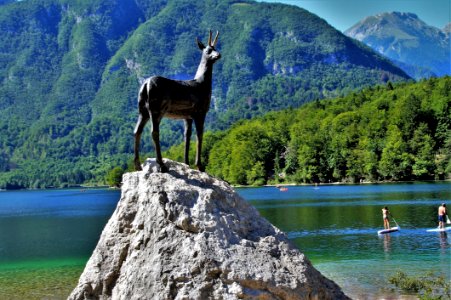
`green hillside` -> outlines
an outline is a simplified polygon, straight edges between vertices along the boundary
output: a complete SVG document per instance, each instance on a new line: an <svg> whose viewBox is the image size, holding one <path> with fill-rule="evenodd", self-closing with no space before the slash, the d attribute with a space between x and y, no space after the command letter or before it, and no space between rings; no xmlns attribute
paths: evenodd
<svg viewBox="0 0 451 300"><path fill-rule="evenodd" d="M255 184L293 182L302 183L347 181L347 182L395 180L420 180L443 179L451 177L451 76L438 79L432 79L413 84L391 84L370 88L358 93L351 93L345 97L332 100L315 101L300 108L271 113L248 121L240 122L227 131L207 135L205 158L208 163L207 172L235 184ZM182 145L169 149L167 156L182 161Z"/></svg>
<svg viewBox="0 0 451 300"><path fill-rule="evenodd" d="M348 38L328 25L325 21L302 9L289 5L223 0L199 1L175 0L93 0L28 0L17 2L2 1L0 12L0 118L0 187L12 188L58 186L88 182L101 182L108 170L118 166L124 168L132 153L133 141L132 133L136 118L136 96L140 83L144 78L156 74L179 79L191 79L195 73L200 57L195 41L195 36L205 40L209 29L220 31L218 48L223 58L215 65L212 104L206 125L209 130L225 129L238 120L251 118L270 111L299 106L312 100L344 95L353 90L390 81L408 80L408 76L389 62L365 46ZM162 146L166 148L182 140L182 123L163 121L161 134ZM148 135L143 138L143 152L152 152L152 146Z"/></svg>

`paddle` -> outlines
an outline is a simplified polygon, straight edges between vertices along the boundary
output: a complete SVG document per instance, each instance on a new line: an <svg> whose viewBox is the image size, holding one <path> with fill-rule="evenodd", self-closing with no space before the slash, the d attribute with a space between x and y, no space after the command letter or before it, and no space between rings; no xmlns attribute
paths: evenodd
<svg viewBox="0 0 451 300"><path fill-rule="evenodd" d="M446 224L451 224L451 221L447 215L446 216Z"/></svg>
<svg viewBox="0 0 451 300"><path fill-rule="evenodd" d="M390 214L392 219L398 228L399 231L401 229L397 222L396 221L391 213Z"/></svg>

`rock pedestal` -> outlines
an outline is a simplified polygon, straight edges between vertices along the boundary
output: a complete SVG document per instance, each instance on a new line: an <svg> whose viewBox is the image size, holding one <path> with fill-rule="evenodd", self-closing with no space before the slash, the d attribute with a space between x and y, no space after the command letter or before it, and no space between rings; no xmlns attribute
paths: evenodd
<svg viewBox="0 0 451 300"><path fill-rule="evenodd" d="M97 246L69 299L255 299L348 299L334 282L321 275L301 252L287 239L286 235L259 215L258 211L244 200L226 183L201 172L191 169L186 165L168 160L164 160L169 169L169 173L157 173L155 160L147 159L143 171L124 174L121 198L115 211L103 231Z"/></svg>

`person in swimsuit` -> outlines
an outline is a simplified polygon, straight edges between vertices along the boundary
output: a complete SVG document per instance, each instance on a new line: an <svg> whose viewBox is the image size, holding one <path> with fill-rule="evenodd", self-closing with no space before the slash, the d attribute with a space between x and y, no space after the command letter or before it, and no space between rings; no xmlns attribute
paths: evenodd
<svg viewBox="0 0 451 300"><path fill-rule="evenodd" d="M390 217L388 217L390 213L387 206L385 206L382 210L384 225L384 229L390 229L389 218Z"/></svg>
<svg viewBox="0 0 451 300"><path fill-rule="evenodd" d="M438 214L439 228L444 228L446 223L446 218L447 214L446 205L447 204L443 203L442 204L438 209Z"/></svg>

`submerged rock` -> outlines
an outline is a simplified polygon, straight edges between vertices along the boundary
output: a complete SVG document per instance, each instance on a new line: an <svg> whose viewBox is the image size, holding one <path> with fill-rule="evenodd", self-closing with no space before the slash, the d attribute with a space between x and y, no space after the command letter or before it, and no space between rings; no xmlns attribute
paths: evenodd
<svg viewBox="0 0 451 300"><path fill-rule="evenodd" d="M286 235L259 215L258 211L244 200L226 183L201 172L191 169L186 165L168 160L164 160L170 171L158 174L155 160L148 158L142 171L124 174L121 198L79 280L69 299L263 299L348 299L334 282L321 275L301 252L287 239Z"/></svg>

